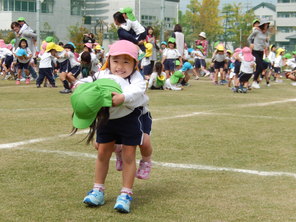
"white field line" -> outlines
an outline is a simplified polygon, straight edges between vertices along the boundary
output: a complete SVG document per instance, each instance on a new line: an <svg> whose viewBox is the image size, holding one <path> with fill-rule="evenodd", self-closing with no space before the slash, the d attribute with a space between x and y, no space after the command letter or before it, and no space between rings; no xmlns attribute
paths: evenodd
<svg viewBox="0 0 296 222"><path fill-rule="evenodd" d="M205 165L191 164L183 164L169 163L153 161L153 165L155 166L159 166L169 168L184 169L197 170L218 171L232 172L239 173L255 175L262 176L286 176L296 178L296 173L285 172L267 171L250 170L246 169L242 169L223 167L218 167ZM17 150L21 150L30 152L34 152L52 154L56 154L64 156L78 157L96 159L98 155L88 153L74 152L65 151L53 150L40 150L30 149L20 148L22 149L17 148ZM114 157L111 160L115 161Z"/></svg>
<svg viewBox="0 0 296 222"><path fill-rule="evenodd" d="M276 172L260 171L254 170L240 169L220 167L202 165L184 164L166 163L158 162L153 163L160 166L173 168L194 169L200 170L221 171L237 172L241 173L252 174L263 176L290 176L296 178L296 174L287 172ZM0 144L0 149L12 149L23 145L35 143L52 140L57 138L61 138L69 136L68 134L64 134L53 137L43 138L34 139L23 141L12 143L4 144ZM36 152L53 153L72 156L80 156L89 157L93 158L94 156L90 154L84 153L70 152L60 151L56 151L25 149L20 149L23 150L32 151ZM240 107L259 106L264 106L296 101L296 99L288 99L286 100L276 101L265 103L245 104ZM209 113L207 112L195 112L190 114L173 116L173 117L154 119L154 121L170 119L177 118L182 118L189 117L197 115L210 115L215 113ZM88 132L88 130L83 130L76 133L78 134L84 134Z"/></svg>

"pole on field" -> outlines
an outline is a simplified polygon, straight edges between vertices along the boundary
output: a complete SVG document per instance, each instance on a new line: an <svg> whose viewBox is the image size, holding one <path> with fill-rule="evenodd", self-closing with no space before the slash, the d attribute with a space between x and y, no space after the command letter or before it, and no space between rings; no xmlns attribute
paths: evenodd
<svg viewBox="0 0 296 222"><path fill-rule="evenodd" d="M37 42L37 47L39 47L40 43L40 1L44 2L42 1L44 0L36 0L36 26Z"/></svg>
<svg viewBox="0 0 296 222"><path fill-rule="evenodd" d="M161 42L164 41L164 36L165 24L165 20L164 16L165 12L165 0L161 0L160 20L161 27L160 38Z"/></svg>

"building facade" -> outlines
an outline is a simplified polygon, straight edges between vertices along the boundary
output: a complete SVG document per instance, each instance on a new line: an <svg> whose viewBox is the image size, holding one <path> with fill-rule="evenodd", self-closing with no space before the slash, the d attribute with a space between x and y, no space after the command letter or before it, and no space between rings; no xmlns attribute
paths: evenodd
<svg viewBox="0 0 296 222"><path fill-rule="evenodd" d="M39 27L40 25L41 38L47 35L56 35L60 41L67 41L69 38L69 34L68 30L69 26L83 25L92 32L106 31L109 26L113 23L113 14L121 8L128 7L133 8L135 14L138 19L144 26L156 24L161 21L161 1L157 0L75 0L39 0L41 5ZM0 30L10 30L10 24L19 17L25 17L27 23L35 30L37 21L36 2L37 0L0 0L0 14L1 18L0 23ZM166 29L172 30L174 25L177 21L179 0L164 0L164 24Z"/></svg>
<svg viewBox="0 0 296 222"><path fill-rule="evenodd" d="M277 15L276 22L277 33L276 34L276 43L287 49L295 50L295 45L294 45L290 42L291 38L292 37L296 35L296 0L278 0L276 6L276 11Z"/></svg>

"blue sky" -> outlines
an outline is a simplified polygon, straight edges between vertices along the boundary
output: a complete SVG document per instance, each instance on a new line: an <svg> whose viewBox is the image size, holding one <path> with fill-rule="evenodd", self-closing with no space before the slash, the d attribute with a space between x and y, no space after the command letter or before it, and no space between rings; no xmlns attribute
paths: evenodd
<svg viewBox="0 0 296 222"><path fill-rule="evenodd" d="M261 3L262 2L264 2L276 4L276 0L246 0L242 1L234 0L220 0L220 5L222 8L223 4L228 4L237 3L241 2L245 7L251 8ZM186 11L187 6L190 2L190 0L180 0L180 8L182 11Z"/></svg>

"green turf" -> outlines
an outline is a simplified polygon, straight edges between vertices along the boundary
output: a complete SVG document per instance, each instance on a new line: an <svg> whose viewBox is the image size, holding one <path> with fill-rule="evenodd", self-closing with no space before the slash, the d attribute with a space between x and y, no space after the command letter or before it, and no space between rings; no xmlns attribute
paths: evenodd
<svg viewBox="0 0 296 222"><path fill-rule="evenodd" d="M155 164L150 179L146 181L140 180L135 181L132 209L131 214L120 214L114 211L113 207L121 185L121 174L115 170L115 162L111 160L110 169L106 183L106 205L96 208L88 208L83 205L82 200L88 190L92 188L96 150L92 147L80 142L86 134L78 134L71 137L58 137L58 135L67 135L71 130L71 107L69 101L70 96L57 93L62 88L43 88L37 89L34 84L17 86L13 81L0 81L0 117L1 123L0 144L11 143L44 137L44 141L19 146L12 149L0 149L1 168L0 173L0 221L192 221L211 222L296 221L295 210L296 178L287 176L260 176L233 172L170 168ZM274 101L282 101L295 98L296 89L286 80L281 84L273 84L269 89L262 84L262 89L252 91L246 94L234 94L226 86L214 86L205 78L200 81L190 80L190 86L179 92L169 91L148 91L151 112L154 119L152 137L153 151L153 160L157 162L202 165L263 171L296 173L295 158L296 154L295 129L295 102L286 102L259 106ZM78 156L68 152L85 153L93 155L88 157Z"/></svg>

